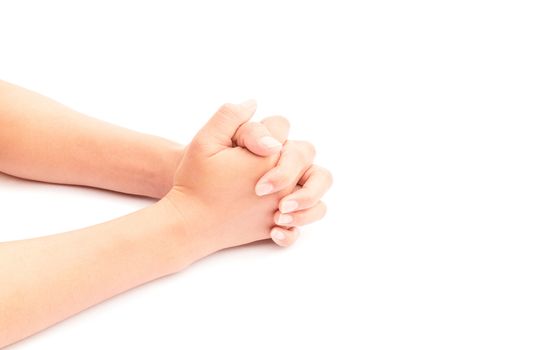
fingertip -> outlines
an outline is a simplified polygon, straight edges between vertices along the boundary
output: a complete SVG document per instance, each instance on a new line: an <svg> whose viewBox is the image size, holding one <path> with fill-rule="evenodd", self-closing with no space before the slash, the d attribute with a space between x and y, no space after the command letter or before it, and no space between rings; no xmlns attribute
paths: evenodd
<svg viewBox="0 0 538 350"><path fill-rule="evenodd" d="M299 208L299 204L297 200L291 199L283 199L279 204L279 209L281 213L290 213L298 209Z"/></svg>
<svg viewBox="0 0 538 350"><path fill-rule="evenodd" d="M282 247L287 247L293 244L297 239L299 235L299 231L297 228L287 229L275 227L271 231L271 237L274 242L278 245Z"/></svg>
<svg viewBox="0 0 538 350"><path fill-rule="evenodd" d="M271 134L266 126L260 123L252 122L241 125L235 134L233 140L237 146L244 147L252 153L259 156L270 156L278 153L282 150L283 144Z"/></svg>
<svg viewBox="0 0 538 350"><path fill-rule="evenodd" d="M295 184L295 180L296 176L292 174L295 172L287 169L287 165L283 166L279 164L275 167L269 170L258 182L258 187L262 184L271 184L271 192L267 192L262 195L264 195L277 192L285 189ZM282 162L282 156L279 161L279 163Z"/></svg>
<svg viewBox="0 0 538 350"><path fill-rule="evenodd" d="M256 194L261 197L262 196L268 195L274 191L274 187L271 183L267 182L263 181L265 182L261 182L256 185L255 190Z"/></svg>
<svg viewBox="0 0 538 350"><path fill-rule="evenodd" d="M258 139L258 143L261 147L270 152L270 154L274 154L280 151L283 147L282 143L273 137L269 136L264 136Z"/></svg>
<svg viewBox="0 0 538 350"><path fill-rule="evenodd" d="M292 226L294 219L293 215L280 212L279 210L278 212L276 212L274 216L274 223L280 226Z"/></svg>
<svg viewBox="0 0 538 350"><path fill-rule="evenodd" d="M274 155L280 152L282 148L282 144L272 137L268 136L265 136L254 139L251 137L247 136L247 138L245 141L245 147L251 152L256 155L265 157L269 156Z"/></svg>
<svg viewBox="0 0 538 350"><path fill-rule="evenodd" d="M276 242L280 242L283 241L286 237L284 232L281 231L283 230L278 229L274 229L271 231L271 235L272 239Z"/></svg>

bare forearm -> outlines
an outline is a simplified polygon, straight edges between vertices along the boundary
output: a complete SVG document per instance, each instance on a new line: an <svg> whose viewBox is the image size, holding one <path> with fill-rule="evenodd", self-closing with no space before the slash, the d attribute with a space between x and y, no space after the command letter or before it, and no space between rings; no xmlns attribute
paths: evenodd
<svg viewBox="0 0 538 350"><path fill-rule="evenodd" d="M123 291L159 277L178 271L204 255L200 245L185 234L181 222L177 218L177 212L166 199L152 206L127 216L85 229L46 237L0 244L0 348L36 332Z"/></svg>
<svg viewBox="0 0 538 350"><path fill-rule="evenodd" d="M23 178L47 182L82 185L159 198L166 194L172 185L173 173L182 155L182 146L162 138L125 129L84 115L45 97L22 88L0 81L0 171Z"/></svg>

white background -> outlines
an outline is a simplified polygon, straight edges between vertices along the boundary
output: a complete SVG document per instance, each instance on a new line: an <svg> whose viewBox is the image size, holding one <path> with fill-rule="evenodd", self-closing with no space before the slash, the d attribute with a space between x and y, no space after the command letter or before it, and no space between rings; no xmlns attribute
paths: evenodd
<svg viewBox="0 0 538 350"><path fill-rule="evenodd" d="M334 171L335 185L327 198L329 213L325 220L305 229L301 241L287 250L266 243L224 251L202 261L185 271L125 293L15 345L12 349L311 349L536 349L538 345L538 184L538 67L538 13L532 1L264 1L143 1L39 1L18 1L0 1L0 77L52 97L80 111L134 129L156 134L186 143L220 104L255 97L259 103L258 117L281 113L292 121L292 138L308 139L318 146L318 162ZM110 219L148 205L148 200L88 189L38 184L0 176L0 240L21 239L73 229Z"/></svg>

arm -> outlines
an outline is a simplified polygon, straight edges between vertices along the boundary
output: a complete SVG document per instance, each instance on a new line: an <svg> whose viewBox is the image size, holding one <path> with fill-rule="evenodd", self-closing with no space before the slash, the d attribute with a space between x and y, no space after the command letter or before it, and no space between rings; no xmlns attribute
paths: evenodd
<svg viewBox="0 0 538 350"><path fill-rule="evenodd" d="M164 199L154 205L124 217L106 223L75 231L27 240L0 243L0 348L23 338L121 292L151 280L179 270L201 257L201 250L192 249L192 244L183 233L183 228L169 202Z"/></svg>
<svg viewBox="0 0 538 350"><path fill-rule="evenodd" d="M137 132L111 124L84 115L41 95L0 80L0 172L28 179L54 183L81 185L158 198L162 198L171 188L174 172L182 157L184 147L171 141L155 136ZM289 126L283 117L270 117L259 123L247 123L239 128L233 139L234 143L260 156L268 156L278 153L283 144L273 137L286 140Z"/></svg>
<svg viewBox="0 0 538 350"><path fill-rule="evenodd" d="M117 191L160 198L171 188L174 172L183 152L183 147L175 143L159 137L128 130L84 115L36 93L8 83L0 81L0 172L24 178L46 182L92 186Z"/></svg>
<svg viewBox="0 0 538 350"><path fill-rule="evenodd" d="M157 198L161 198L171 189L175 170L184 154L184 147L159 137L128 130L81 114L43 96L13 85L0 81L0 171L19 177L47 182L82 185ZM264 119L260 123L246 122L238 127L231 139L232 145L242 147L257 155L267 157L282 152L281 158L274 168L257 181L256 192L261 196L272 194L299 181L302 188L283 200L281 204L282 214L287 214L288 222L284 224L280 215L280 223L288 227L296 227L319 220L326 210L320 199L331 184L331 174L325 169L311 165L314 153L313 146L304 142L283 143L287 140L289 125L285 118L274 116ZM297 230L286 230L284 226L277 234L275 241L281 245L290 245L297 237Z"/></svg>
<svg viewBox="0 0 538 350"><path fill-rule="evenodd" d="M223 109L210 121L189 147L176 173L173 188L162 200L149 207L124 217L85 229L34 239L10 242L0 244L0 347L5 346L45 328L112 296L156 278L179 271L196 260L220 249L269 238L278 199L287 192L260 197L254 193L256 180L275 165L277 157L258 157L239 147L233 147L231 140L233 133L253 112L252 108L235 108L232 116ZM220 144L226 138L228 143ZM225 124L230 124L221 132Z"/></svg>

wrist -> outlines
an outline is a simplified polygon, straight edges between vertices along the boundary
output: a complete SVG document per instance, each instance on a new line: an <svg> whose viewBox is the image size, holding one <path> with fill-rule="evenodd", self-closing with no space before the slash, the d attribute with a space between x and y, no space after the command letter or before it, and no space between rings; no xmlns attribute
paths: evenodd
<svg viewBox="0 0 538 350"><path fill-rule="evenodd" d="M176 143L165 139L165 143L161 149L162 160L161 158L161 165L158 169L159 173L154 184L152 192L150 196L158 199L162 198L170 191L173 186L173 183L175 172L184 154L185 146Z"/></svg>
<svg viewBox="0 0 538 350"><path fill-rule="evenodd" d="M214 242L209 241L202 236L197 229L201 216L196 213L195 204L193 200L188 199L184 194L172 189L166 196L152 206L155 211L154 221L159 224L158 237L161 243L159 257L163 259L164 274L168 274L177 272L185 268L196 261L220 249L213 246ZM154 235L151 239L155 239Z"/></svg>
<svg viewBox="0 0 538 350"><path fill-rule="evenodd" d="M193 254L188 255L193 262L215 252L229 247L223 239L223 235L219 234L224 229L221 224L223 220L216 219L217 213L213 211L196 195L183 191L178 187L173 187L161 201L169 207L174 213L176 224L181 227L181 235L177 236L180 241L180 245L187 247L189 252Z"/></svg>

